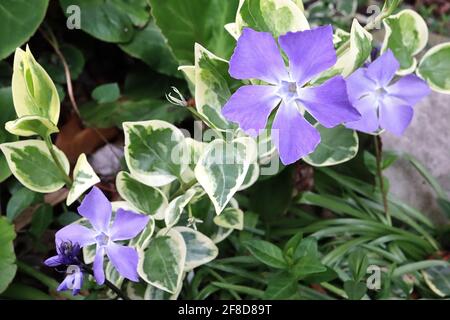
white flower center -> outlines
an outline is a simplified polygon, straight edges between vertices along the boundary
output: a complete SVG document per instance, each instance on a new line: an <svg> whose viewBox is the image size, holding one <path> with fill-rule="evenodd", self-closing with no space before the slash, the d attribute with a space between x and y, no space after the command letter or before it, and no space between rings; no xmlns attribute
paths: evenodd
<svg viewBox="0 0 450 320"><path fill-rule="evenodd" d="M98 234L95 239L96 239L98 245L101 246L106 246L109 242L110 239L109 236L102 232L103 233Z"/></svg>
<svg viewBox="0 0 450 320"><path fill-rule="evenodd" d="M281 82L278 87L277 94L277 95L287 103L288 103L298 98L298 89L297 84L296 82L286 81L281 81Z"/></svg>

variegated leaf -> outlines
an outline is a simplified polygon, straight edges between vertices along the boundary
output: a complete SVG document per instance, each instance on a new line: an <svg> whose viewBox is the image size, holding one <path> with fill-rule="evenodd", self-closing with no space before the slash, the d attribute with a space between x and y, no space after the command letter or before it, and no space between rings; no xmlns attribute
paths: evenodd
<svg viewBox="0 0 450 320"><path fill-rule="evenodd" d="M198 181L209 196L214 205L217 214L220 214L230 200L242 185L244 181L251 163L255 161L257 152L256 143L252 138L240 138L228 143L222 140L215 140L208 145L204 153L201 157L195 169L195 175Z"/></svg>
<svg viewBox="0 0 450 320"><path fill-rule="evenodd" d="M231 96L230 85L233 81L229 75L228 70L229 66L227 61L216 56L201 46L197 42L195 45L195 97L197 110L203 117L207 119L207 125L211 126L216 129L223 130L229 129L233 127L221 114L221 110L223 106Z"/></svg>
<svg viewBox="0 0 450 320"><path fill-rule="evenodd" d="M26 187L34 191L44 193L50 193L58 190L64 186L65 181L57 166L54 162L46 145L42 140L24 140L15 142L2 144L0 147L6 158L9 167L16 178ZM70 169L69 161L63 152L53 146L56 154L63 166L65 174L68 174Z"/></svg>
<svg viewBox="0 0 450 320"><path fill-rule="evenodd" d="M218 249L211 239L206 236L198 231L192 229L187 227L183 227L179 226L174 228L176 230L181 234L185 242L186 246L186 256L184 268L184 271L187 272L199 266L207 263L213 260L217 257L218 253Z"/></svg>
<svg viewBox="0 0 450 320"><path fill-rule="evenodd" d="M214 222L215 224L224 228L229 229L243 230L244 226L244 214L241 209L229 207L223 210L221 214L214 217Z"/></svg>
<svg viewBox="0 0 450 320"><path fill-rule="evenodd" d="M436 46L430 49L423 57L421 61L417 70L417 74L422 78L426 80L431 88L435 91L446 94L450 94L450 41Z"/></svg>
<svg viewBox="0 0 450 320"><path fill-rule="evenodd" d="M10 121L5 124L5 129L9 132L16 135L28 137L29 136L38 135L44 138L54 133L59 132L59 129L48 119L41 116L24 116L12 121Z"/></svg>
<svg viewBox="0 0 450 320"><path fill-rule="evenodd" d="M236 38L239 37L243 27L249 27L255 30L270 32L276 37L289 32L308 30L310 27L305 15L302 1L298 0L241 0L235 23L227 26L227 30Z"/></svg>
<svg viewBox="0 0 450 320"><path fill-rule="evenodd" d="M161 186L166 185L175 180L180 179L183 172L187 167L188 159L185 159L188 155L185 139L181 131L170 123L158 120L149 120L151 121L133 122L124 122L123 125L125 137L125 158L129 169L132 175L142 182L150 186Z"/></svg>
<svg viewBox="0 0 450 320"><path fill-rule="evenodd" d="M359 145L359 140L356 132L343 126L338 126L334 128L326 128L320 125L316 125L316 127L320 133L321 137L321 141L314 152L303 158L305 162L313 166L319 167L332 166L348 161L355 157L358 151Z"/></svg>
<svg viewBox="0 0 450 320"><path fill-rule="evenodd" d="M419 14L412 10L406 9L398 13L383 20L384 25L386 29L386 33L382 48L382 52L385 52L388 48L392 50L400 65L399 75L405 75L414 72L417 66L417 59L414 57L424 49L428 41L429 32L425 21Z"/></svg>
<svg viewBox="0 0 450 320"><path fill-rule="evenodd" d="M182 195L177 197L171 201L165 211L165 215L164 219L167 228L171 228L177 224L184 209L188 204L196 193L196 189L189 189L186 193Z"/></svg>
<svg viewBox="0 0 450 320"><path fill-rule="evenodd" d="M41 116L50 120L55 126L58 122L60 110L60 102L57 90L53 82L47 73L37 62L33 56L28 46L25 51L19 48L16 51L14 59L14 68L12 80L12 87L14 104L16 112L19 118L25 116Z"/></svg>
<svg viewBox="0 0 450 320"><path fill-rule="evenodd" d="M139 275L148 283L162 290L172 293L176 292L182 280L184 267L186 256L186 245L184 240L180 233L173 229L162 229L154 239L152 239L145 251L140 251L140 255L138 271Z"/></svg>
<svg viewBox="0 0 450 320"><path fill-rule="evenodd" d="M140 212L148 215L152 215L156 220L164 219L164 213L168 203L166 196L158 189L142 183L130 175L129 173L122 171L116 176L116 186L118 191L122 198L129 202L133 207L137 208Z"/></svg>
<svg viewBox="0 0 450 320"><path fill-rule="evenodd" d="M100 182L99 178L87 160L86 156L83 152L79 157L73 171L73 183L66 200L66 204L70 205L74 202L87 190L91 187Z"/></svg>

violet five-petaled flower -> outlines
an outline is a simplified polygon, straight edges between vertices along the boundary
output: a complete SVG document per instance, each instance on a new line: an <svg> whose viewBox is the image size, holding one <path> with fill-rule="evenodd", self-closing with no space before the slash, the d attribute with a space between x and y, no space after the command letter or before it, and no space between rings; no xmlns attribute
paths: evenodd
<svg viewBox="0 0 450 320"><path fill-rule="evenodd" d="M72 295L77 295L81 289L83 282L83 275L81 267L77 265L69 265L66 271L66 276L65 278L57 288L57 292L58 291L72 290Z"/></svg>
<svg viewBox="0 0 450 320"><path fill-rule="evenodd" d="M103 284L105 280L105 275L103 267L104 262L105 253L120 275L132 281L138 281L137 267L138 263L138 256L137 251L133 248L116 243L116 241L128 240L133 238L139 234L146 226L150 218L144 215L122 209L118 209L114 220L111 225L111 220L112 208L111 204L105 196L97 187L93 187L91 191L86 195L78 209L79 214L88 220L92 226L92 229L76 223L68 225L56 233L56 243L68 242L77 243L82 247L95 244L96 246L96 254L94 260L93 268L95 280L99 284Z"/></svg>
<svg viewBox="0 0 450 320"><path fill-rule="evenodd" d="M401 78L397 81L393 82L396 72L400 69L400 65L391 50L388 50L366 68L362 68L353 73L347 80L347 88L350 100L362 115L361 119L357 121L347 123L346 127L369 133L374 133L380 129L384 129L396 135L401 135L411 122L413 115L413 106L430 93L431 91L426 82L414 75L409 75Z"/></svg>
<svg viewBox="0 0 450 320"><path fill-rule="evenodd" d="M57 255L49 258L43 262L44 264L50 267L56 267L62 265L79 265L80 262L78 257L81 251L81 246L77 243L73 243L70 241L64 241L56 244Z"/></svg>
<svg viewBox="0 0 450 320"><path fill-rule="evenodd" d="M257 136L266 127L268 119L273 110L278 106L271 130L272 140L278 150L281 160L285 164L292 163L312 152L320 142L320 133L304 117L306 112L313 116L323 127L330 128L346 122L355 121L360 118L360 114L349 102L345 80L340 76L335 76L319 86L308 86L309 82L317 75L335 65L337 58L333 43L333 31L331 25L300 32L290 32L279 37L278 42L289 61L289 69L285 64L277 44L271 34L266 32L257 32L249 28L244 28L231 59L229 72L232 77L238 79L259 79L269 84L261 85L244 85L236 91L222 109L223 116L230 121L236 122L248 135Z"/></svg>

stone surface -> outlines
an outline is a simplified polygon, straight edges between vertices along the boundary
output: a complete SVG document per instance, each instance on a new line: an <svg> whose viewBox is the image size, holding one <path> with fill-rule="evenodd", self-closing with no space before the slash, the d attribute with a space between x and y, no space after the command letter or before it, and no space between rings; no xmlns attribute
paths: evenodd
<svg viewBox="0 0 450 320"><path fill-rule="evenodd" d="M397 152L405 152L411 154L427 167L433 175L450 195L450 96L433 92L430 96L425 99L415 107L415 114L411 125L401 138L388 133L382 135L384 150L393 150ZM438 222L442 222L444 218L438 208L435 200L436 196L432 189L412 165L408 161L401 159L385 172L390 181L391 187L390 192L401 200L425 213Z"/></svg>

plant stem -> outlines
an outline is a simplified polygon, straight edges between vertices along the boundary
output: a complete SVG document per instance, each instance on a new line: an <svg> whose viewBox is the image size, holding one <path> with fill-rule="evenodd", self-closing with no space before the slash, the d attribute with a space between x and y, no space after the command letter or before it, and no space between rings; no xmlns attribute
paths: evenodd
<svg viewBox="0 0 450 320"><path fill-rule="evenodd" d="M388 204L387 195L386 191L384 187L384 181L382 171L382 150L381 139L379 135L375 136L374 135L374 139L376 158L376 166L377 176L379 180L379 184L381 195L382 193L382 198L384 210L387 220L388 225L391 226L392 224L391 217L388 208Z"/></svg>
<svg viewBox="0 0 450 320"><path fill-rule="evenodd" d="M105 280L104 284L115 293L116 293L118 297L122 298L124 300L130 300L130 299L121 289L116 286L111 282L105 278ZM93 276L94 276L93 270L86 265L82 264L83 270L87 272L89 274Z"/></svg>
<svg viewBox="0 0 450 320"><path fill-rule="evenodd" d="M67 174L64 169L64 167L61 162L57 154L56 153L51 140L50 136L46 136L44 140L52 158L60 172L61 177L63 178L65 182L67 187L70 189L72 186L72 180Z"/></svg>
<svg viewBox="0 0 450 320"><path fill-rule="evenodd" d="M50 290L55 291L59 285L57 281L51 278L39 271L21 261L17 261L16 263L19 271L27 275L32 277L50 289ZM58 294L68 299L75 300L79 300L83 298L77 296L73 296L71 293L65 292L61 292Z"/></svg>

